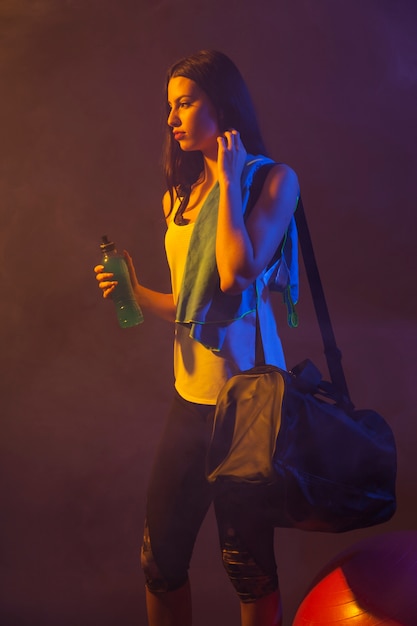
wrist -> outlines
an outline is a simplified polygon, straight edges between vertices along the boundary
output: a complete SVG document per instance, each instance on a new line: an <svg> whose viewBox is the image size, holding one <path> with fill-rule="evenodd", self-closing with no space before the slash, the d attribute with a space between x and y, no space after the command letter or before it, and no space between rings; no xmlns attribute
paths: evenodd
<svg viewBox="0 0 417 626"><path fill-rule="evenodd" d="M228 194L232 194L241 193L240 179L230 178L222 176L223 177L219 177L219 188L221 192Z"/></svg>
<svg viewBox="0 0 417 626"><path fill-rule="evenodd" d="M145 301L144 294L144 288L138 283L136 283L133 287L133 292L136 300L140 307L145 305L144 299Z"/></svg>

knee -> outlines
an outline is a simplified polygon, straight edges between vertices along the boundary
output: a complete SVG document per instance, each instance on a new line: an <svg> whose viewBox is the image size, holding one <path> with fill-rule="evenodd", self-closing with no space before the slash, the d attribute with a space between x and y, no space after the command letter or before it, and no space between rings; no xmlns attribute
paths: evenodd
<svg viewBox="0 0 417 626"><path fill-rule="evenodd" d="M175 572L168 576L162 572L155 559L152 548L148 526L146 524L145 528L143 542L141 552L141 567L144 573L146 585L149 591L154 594L163 593L176 590L184 585L189 578L186 572L184 576Z"/></svg>
<svg viewBox="0 0 417 626"><path fill-rule="evenodd" d="M235 529L229 528L222 547L222 556L223 564L229 578L239 597L240 601L244 603L255 602L273 593L278 590L278 579L275 566L270 568L270 572L260 565L255 558L244 544Z"/></svg>
<svg viewBox="0 0 417 626"><path fill-rule="evenodd" d="M141 565L145 578L146 585L152 593L161 593L167 591L166 585L162 575L161 574L155 561L149 541L147 541L145 535L141 550Z"/></svg>

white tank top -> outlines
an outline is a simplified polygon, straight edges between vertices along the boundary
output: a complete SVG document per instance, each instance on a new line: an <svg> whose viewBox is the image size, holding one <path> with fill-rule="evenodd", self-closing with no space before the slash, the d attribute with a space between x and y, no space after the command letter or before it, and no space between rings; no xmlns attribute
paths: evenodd
<svg viewBox="0 0 417 626"><path fill-rule="evenodd" d="M230 377L240 371L253 367L255 358L255 314L253 313L233 322L228 326L224 343L220 352L214 352L189 337L189 328L179 324L175 324L174 349L174 366L175 388L182 397L191 402L214 405L221 388ZM174 301L176 305L181 286L190 242L195 222L179 226L171 219L166 232L165 241L166 254L171 275L171 281ZM269 300L269 288L260 282L258 287L261 291L258 304L258 313L265 347L265 337L268 337L267 362L285 368L285 363L281 343L278 336L274 316ZM268 293L264 293L265 288Z"/></svg>

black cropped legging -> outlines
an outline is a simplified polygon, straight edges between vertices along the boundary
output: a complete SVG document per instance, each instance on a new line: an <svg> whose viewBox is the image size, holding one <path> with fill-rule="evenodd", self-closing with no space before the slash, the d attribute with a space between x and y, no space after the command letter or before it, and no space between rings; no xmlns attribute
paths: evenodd
<svg viewBox="0 0 417 626"><path fill-rule="evenodd" d="M252 602L276 590L278 586L273 541L273 527L261 519L254 501L247 502L231 493L213 493L213 489L206 479L206 453L210 436L214 407L192 403L185 400L176 393L157 452L148 490L144 538L142 550L142 564L149 590L154 593L176 590L187 582L190 561L197 534L213 499L224 566L242 602Z"/></svg>

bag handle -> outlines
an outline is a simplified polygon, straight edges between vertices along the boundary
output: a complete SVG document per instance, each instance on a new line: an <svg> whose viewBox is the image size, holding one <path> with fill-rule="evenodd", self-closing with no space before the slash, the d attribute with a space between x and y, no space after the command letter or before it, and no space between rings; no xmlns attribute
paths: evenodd
<svg viewBox="0 0 417 626"><path fill-rule="evenodd" d="M352 410L354 406L350 398L342 363L342 354L337 345L320 276L301 196L300 195L294 215L297 227L300 245L307 277L313 301L324 348L324 352L332 384L340 396L342 402L348 410ZM269 164L260 167L255 174L251 190L249 205L245 215L252 209L258 198L268 173L274 164ZM256 314L256 362L264 362L262 339L259 324L258 314Z"/></svg>

